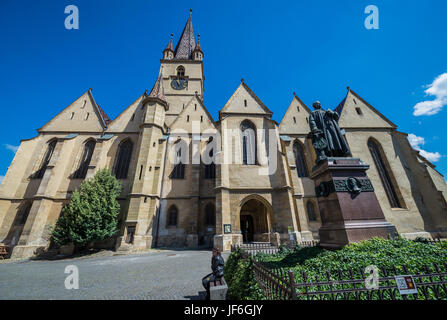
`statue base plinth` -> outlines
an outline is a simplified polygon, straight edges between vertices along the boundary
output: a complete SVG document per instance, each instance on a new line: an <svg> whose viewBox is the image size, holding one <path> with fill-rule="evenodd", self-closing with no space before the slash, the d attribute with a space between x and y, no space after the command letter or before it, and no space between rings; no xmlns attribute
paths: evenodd
<svg viewBox="0 0 447 320"><path fill-rule="evenodd" d="M342 157L344 158L328 158L313 168L311 176L315 183L322 225L319 231L320 243L322 247L334 249L339 248L351 242L356 242L374 237L390 238L396 234L395 226L386 221L376 196L372 185L366 173L369 167L357 158Z"/></svg>

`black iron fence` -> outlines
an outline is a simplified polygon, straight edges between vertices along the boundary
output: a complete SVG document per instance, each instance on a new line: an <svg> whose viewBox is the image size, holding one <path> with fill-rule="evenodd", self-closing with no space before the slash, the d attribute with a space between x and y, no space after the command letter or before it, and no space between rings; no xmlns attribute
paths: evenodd
<svg viewBox="0 0 447 320"><path fill-rule="evenodd" d="M425 266L423 273L411 274L406 266L402 266L402 270L405 276L411 275L416 293L406 294L401 294L398 288L396 277L401 274L395 267L389 270L380 266L379 274L374 287L372 281L371 274L365 274L364 269L359 269L360 277L354 275L354 270L348 270L349 276L343 276L342 269L335 272L326 271L324 278L317 275L312 279L305 272L301 273L302 282L296 282L293 271L281 269L269 269L260 262L252 258L254 275L266 299L273 300L447 300L447 263ZM244 258L249 258L246 252Z"/></svg>
<svg viewBox="0 0 447 320"><path fill-rule="evenodd" d="M251 243L246 243L238 245L231 245L231 250L232 252L238 249L244 250L248 255L254 256L259 253L270 254L277 254L280 250L280 246L275 245L267 242L253 242ZM285 248L292 249L299 247L299 248L304 247L311 247L319 245L319 241L315 240L309 241L302 241L290 243L284 246Z"/></svg>

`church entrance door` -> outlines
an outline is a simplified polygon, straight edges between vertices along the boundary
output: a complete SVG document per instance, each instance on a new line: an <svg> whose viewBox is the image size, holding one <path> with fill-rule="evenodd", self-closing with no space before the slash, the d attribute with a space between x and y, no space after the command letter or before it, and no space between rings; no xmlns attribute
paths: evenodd
<svg viewBox="0 0 447 320"><path fill-rule="evenodd" d="M251 215L241 215L240 220L241 230L243 237L243 241L244 243L253 241L254 230L253 229L253 219Z"/></svg>

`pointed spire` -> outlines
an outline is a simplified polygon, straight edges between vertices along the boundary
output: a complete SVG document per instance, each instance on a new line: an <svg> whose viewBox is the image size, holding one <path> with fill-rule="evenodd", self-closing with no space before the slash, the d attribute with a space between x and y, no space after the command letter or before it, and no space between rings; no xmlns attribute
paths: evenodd
<svg viewBox="0 0 447 320"><path fill-rule="evenodd" d="M196 46L193 28L192 23L192 11L190 8L190 15L185 26L179 41L176 46L174 53L175 59L192 59L192 52Z"/></svg>
<svg viewBox="0 0 447 320"><path fill-rule="evenodd" d="M163 68L161 65L160 69L159 74L155 83L148 97L157 98L165 102L166 102L165 95L164 96L163 77Z"/></svg>
<svg viewBox="0 0 447 320"><path fill-rule="evenodd" d="M167 46L164 50L164 51L169 50L173 52L174 51L173 48L173 33L171 33L171 37L169 42Z"/></svg>
<svg viewBox="0 0 447 320"><path fill-rule="evenodd" d="M200 39L200 34L198 34L197 44L196 45L194 49L194 53L196 51L202 52L203 54L202 48L201 50Z"/></svg>

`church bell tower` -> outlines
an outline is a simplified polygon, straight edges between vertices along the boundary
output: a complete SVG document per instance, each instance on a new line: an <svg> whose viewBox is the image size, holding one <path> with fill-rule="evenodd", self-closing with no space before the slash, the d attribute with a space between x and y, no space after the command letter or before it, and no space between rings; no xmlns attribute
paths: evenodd
<svg viewBox="0 0 447 320"><path fill-rule="evenodd" d="M163 57L160 62L163 69L163 79L166 99L170 107L166 115L166 124L169 126L177 117L190 100L197 94L202 100L204 89L203 60L203 53L199 39L196 43L192 22L192 10L190 10L190 14L182 33L174 50L173 47L172 35L167 47L163 50Z"/></svg>

